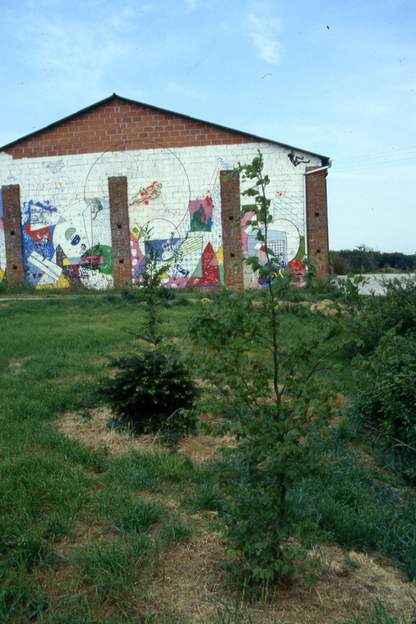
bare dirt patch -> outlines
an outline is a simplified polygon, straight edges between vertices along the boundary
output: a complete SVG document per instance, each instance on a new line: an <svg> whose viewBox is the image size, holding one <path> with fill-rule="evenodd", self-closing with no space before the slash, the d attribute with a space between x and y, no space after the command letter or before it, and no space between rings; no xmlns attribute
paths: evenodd
<svg viewBox="0 0 416 624"><path fill-rule="evenodd" d="M405 583L396 569L386 562L379 562L369 556L352 551L346 552L336 546L323 546L313 553L321 559L319 579L315 585L309 586L301 579L295 579L291 588L278 588L270 599L246 606L254 624L332 624L345 621L353 615L365 612L376 599L382 600L393 612L403 615L412 615L415 605L409 592L416 596L416 583ZM219 604L235 605L235 598L227 593L224 573L219 564L224 555L224 544L219 534L206 532L185 544L179 545L166 554L161 562L152 589L157 596L158 602L163 608L174 605L177 613L187 622L194 624L213 622Z"/></svg>

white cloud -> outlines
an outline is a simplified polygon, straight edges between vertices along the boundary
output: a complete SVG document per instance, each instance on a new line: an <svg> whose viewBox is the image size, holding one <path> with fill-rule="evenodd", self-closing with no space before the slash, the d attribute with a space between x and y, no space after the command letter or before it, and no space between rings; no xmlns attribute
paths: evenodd
<svg viewBox="0 0 416 624"><path fill-rule="evenodd" d="M259 58L268 64L277 65L280 60L280 44L277 37L281 25L274 19L268 19L260 17L254 13L250 13L247 18L250 26L250 31L249 35L257 51Z"/></svg>

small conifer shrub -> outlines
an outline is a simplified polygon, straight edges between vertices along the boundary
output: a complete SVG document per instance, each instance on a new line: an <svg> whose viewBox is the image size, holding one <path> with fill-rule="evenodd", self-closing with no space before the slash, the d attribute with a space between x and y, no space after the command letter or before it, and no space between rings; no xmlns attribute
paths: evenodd
<svg viewBox="0 0 416 624"><path fill-rule="evenodd" d="M192 408L196 395L196 389L188 371L178 358L164 353L159 348L154 350L145 350L144 352L131 354L117 360L118 371L114 378L106 380L101 390L103 397L121 422L132 427L136 433L156 432L169 426L169 421L174 419L180 410Z"/></svg>

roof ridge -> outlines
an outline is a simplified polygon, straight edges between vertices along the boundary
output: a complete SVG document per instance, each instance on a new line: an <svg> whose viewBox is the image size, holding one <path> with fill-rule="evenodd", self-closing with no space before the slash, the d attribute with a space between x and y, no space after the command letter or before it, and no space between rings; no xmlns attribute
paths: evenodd
<svg viewBox="0 0 416 624"><path fill-rule="evenodd" d="M0 147L0 152L21 142L57 126L76 117L107 103L116 98L122 101L139 106L149 108L156 111L166 113L196 122L206 124L218 128L256 139L262 142L266 142L284 147L289 149L319 157L323 162L323 164L328 164L330 161L329 157L307 149L298 147L267 138L245 131L236 129L213 122L206 121L192 116L135 100L122 96L114 92L109 96L71 114L63 117L43 127L31 132Z"/></svg>

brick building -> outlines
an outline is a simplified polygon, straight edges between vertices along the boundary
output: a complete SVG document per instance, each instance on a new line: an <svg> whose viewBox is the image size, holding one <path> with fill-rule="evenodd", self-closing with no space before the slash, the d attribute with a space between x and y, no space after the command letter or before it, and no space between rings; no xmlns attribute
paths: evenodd
<svg viewBox="0 0 416 624"><path fill-rule="evenodd" d="M241 195L240 180L231 171L238 162L249 163L260 148L271 181L268 191L273 207L273 221L270 227L270 245L278 253L282 263L299 265L306 253L314 258L321 272L328 271L328 244L326 178L330 159L325 156L130 100L114 94L110 97L0 148L0 280L6 272L9 283L27 282L39 288L80 286L98 288L124 285L138 279L146 252L152 249L159 261L168 267L162 281L170 286L214 287L223 284L239 287L255 285L255 278L240 261L243 255L260 253L258 244L245 220L238 222L241 202L248 203Z"/></svg>

